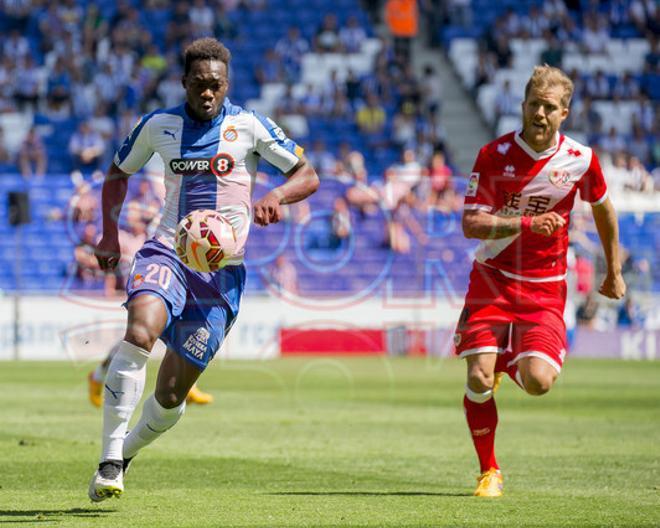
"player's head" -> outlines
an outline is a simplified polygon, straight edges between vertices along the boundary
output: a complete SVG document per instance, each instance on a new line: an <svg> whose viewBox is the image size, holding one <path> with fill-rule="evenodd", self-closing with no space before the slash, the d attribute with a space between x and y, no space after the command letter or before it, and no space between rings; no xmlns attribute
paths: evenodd
<svg viewBox="0 0 660 528"><path fill-rule="evenodd" d="M186 101L195 118L202 120L209 120L217 116L220 111L229 86L228 71L231 55L228 49L216 39L210 38L201 38L192 42L185 50L184 74L182 82L186 92Z"/></svg>
<svg viewBox="0 0 660 528"><path fill-rule="evenodd" d="M523 137L535 150L543 150L551 146L555 135L561 124L568 117L570 101L573 93L573 84L570 78L558 68L546 65L535 67L533 72L525 88L525 98L522 104L523 116Z"/></svg>

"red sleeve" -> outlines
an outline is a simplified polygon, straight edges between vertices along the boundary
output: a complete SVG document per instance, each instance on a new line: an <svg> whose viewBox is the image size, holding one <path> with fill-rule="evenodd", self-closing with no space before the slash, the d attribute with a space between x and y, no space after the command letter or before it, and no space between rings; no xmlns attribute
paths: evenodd
<svg viewBox="0 0 660 528"><path fill-rule="evenodd" d="M601 204L607 198L607 187L603 173L596 153L592 151L592 157L589 167L581 179L579 185L580 197L585 201L593 205Z"/></svg>
<svg viewBox="0 0 660 528"><path fill-rule="evenodd" d="M492 211L495 205L495 194L492 188L492 179L488 176L492 171L488 153L485 146L479 152L473 168L469 178L465 195L464 208L466 210L482 209L488 212Z"/></svg>

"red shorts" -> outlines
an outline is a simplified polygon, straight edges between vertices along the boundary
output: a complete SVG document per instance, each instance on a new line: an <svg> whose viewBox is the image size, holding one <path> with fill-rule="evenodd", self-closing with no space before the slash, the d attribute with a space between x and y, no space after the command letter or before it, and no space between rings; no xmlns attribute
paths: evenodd
<svg viewBox="0 0 660 528"><path fill-rule="evenodd" d="M566 281L535 282L510 279L494 268L475 263L470 276L470 282L464 308L458 322L454 338L456 355L462 357L482 353L504 353L508 348L512 353L512 362L516 362L525 357L534 356L546 360L559 372L566 352L566 329L563 315L566 298Z"/></svg>

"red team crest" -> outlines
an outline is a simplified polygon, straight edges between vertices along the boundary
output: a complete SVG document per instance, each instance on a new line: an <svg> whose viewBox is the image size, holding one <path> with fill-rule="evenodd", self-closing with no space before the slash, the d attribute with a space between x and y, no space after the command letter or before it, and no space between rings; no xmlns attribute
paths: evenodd
<svg viewBox="0 0 660 528"><path fill-rule="evenodd" d="M566 170L557 169L553 169L549 171L549 181L555 186L559 188L565 187L569 184L571 180L570 176L570 172Z"/></svg>

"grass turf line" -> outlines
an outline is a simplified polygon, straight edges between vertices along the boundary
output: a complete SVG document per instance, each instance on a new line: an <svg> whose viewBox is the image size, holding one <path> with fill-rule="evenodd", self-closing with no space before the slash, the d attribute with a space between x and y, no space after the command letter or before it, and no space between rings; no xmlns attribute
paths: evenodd
<svg viewBox="0 0 660 528"><path fill-rule="evenodd" d="M0 526L187 527L268 527L595 526L659 526L660 518L660 363L569 360L556 387L543 398L527 397L507 379L497 396L500 419L496 446L505 477L505 497L497 501L472 498L477 467L461 409L465 366L456 360L365 358L299 358L262 362L215 362L201 378L201 386L216 395L216 403L206 407L190 407L180 424L138 456L128 476L124 498L93 505L86 497L87 484L99 454L101 413L87 403L85 376L90 365L75 366L69 363L0 363L0 454ZM157 365L150 363L146 395L153 387Z"/></svg>

